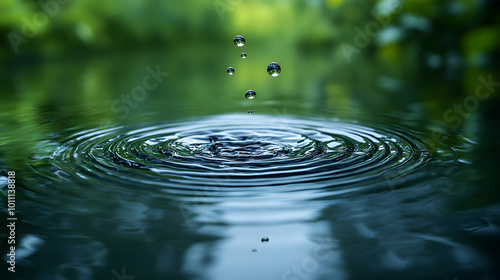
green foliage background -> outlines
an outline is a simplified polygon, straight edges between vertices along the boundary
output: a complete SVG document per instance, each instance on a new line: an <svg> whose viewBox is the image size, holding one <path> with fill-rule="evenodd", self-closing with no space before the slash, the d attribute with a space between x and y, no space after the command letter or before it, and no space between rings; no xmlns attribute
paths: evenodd
<svg viewBox="0 0 500 280"><path fill-rule="evenodd" d="M26 148L46 137L47 133L112 124L127 124L233 112L245 112L250 108L259 114L315 114L323 110L342 117L352 113L368 115L385 115L400 119L434 120L453 127L442 115L456 104L461 104L466 96L473 95L480 76L499 81L500 17L498 1L450 0L410 0L406 1L384 0L351 1L347 0L287 0L273 1L217 0L213 1L97 0L45 0L39 1L5 0L0 3L0 33L4 39L0 47L0 60L4 66L0 69L1 130L10 131L0 138L5 147L17 139L33 138L34 142L27 141ZM119 100L141 82L146 72L144 67L157 65L171 75L134 108L124 120L112 106L114 100ZM459 131L472 130L480 119L497 119L498 89L460 124ZM265 66L272 61L278 61L283 67L282 75L274 80L265 73ZM356 30L373 33L364 47L355 44L360 36ZM232 37L238 34L245 35L247 45L238 49L232 43ZM249 88L256 90L259 97L250 103L241 96ZM236 68L236 76L230 77L224 74L228 65ZM248 58L244 60L238 57L241 51L247 52ZM25 42L14 41L12 36L23 37Z"/></svg>

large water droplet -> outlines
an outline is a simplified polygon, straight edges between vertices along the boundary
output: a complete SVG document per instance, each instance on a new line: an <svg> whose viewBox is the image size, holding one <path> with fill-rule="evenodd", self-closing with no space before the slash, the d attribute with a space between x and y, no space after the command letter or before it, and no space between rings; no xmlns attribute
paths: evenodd
<svg viewBox="0 0 500 280"><path fill-rule="evenodd" d="M263 237L261 240L262 243L266 243L269 242L269 238L267 237Z"/></svg>
<svg viewBox="0 0 500 280"><path fill-rule="evenodd" d="M244 51L242 54L241 52L241 57L244 58L246 58L247 55Z"/></svg>
<svg viewBox="0 0 500 280"><path fill-rule="evenodd" d="M280 65L276 62L271 62L267 67L267 73L272 76L275 77L280 75L281 69Z"/></svg>
<svg viewBox="0 0 500 280"><path fill-rule="evenodd" d="M242 35L238 35L234 37L233 42L236 46L241 47L245 45L245 40Z"/></svg>
<svg viewBox="0 0 500 280"><path fill-rule="evenodd" d="M232 67L228 67L226 71L229 75L233 75L235 72L234 68Z"/></svg>
<svg viewBox="0 0 500 280"><path fill-rule="evenodd" d="M245 93L245 97L248 99L254 99L256 96L256 92L252 90L247 90Z"/></svg>

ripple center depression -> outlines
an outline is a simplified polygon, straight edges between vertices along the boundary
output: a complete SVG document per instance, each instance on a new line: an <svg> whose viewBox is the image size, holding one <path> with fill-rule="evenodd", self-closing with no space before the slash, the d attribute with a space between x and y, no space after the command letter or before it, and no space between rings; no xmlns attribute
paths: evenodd
<svg viewBox="0 0 500 280"><path fill-rule="evenodd" d="M248 123L248 115L223 115L203 119L144 125L140 127L122 127L84 131L70 137L56 149L51 156L54 166L65 170L72 169L78 176L103 180L122 181L124 186L136 183L161 189L165 191L178 189L191 190L214 187L223 187L233 192L235 188L278 187L301 189L347 186L358 186L364 182L383 180L383 174L392 170L413 169L426 163L430 157L425 145L417 136L392 128L376 128L339 120L321 119L305 119L290 117L280 117L279 123L271 116L252 117L252 122Z"/></svg>

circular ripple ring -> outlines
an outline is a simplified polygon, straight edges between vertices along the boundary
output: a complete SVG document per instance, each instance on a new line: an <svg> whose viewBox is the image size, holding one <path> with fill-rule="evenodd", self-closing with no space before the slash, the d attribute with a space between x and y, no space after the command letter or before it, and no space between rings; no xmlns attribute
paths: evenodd
<svg viewBox="0 0 500 280"><path fill-rule="evenodd" d="M351 123L310 119L281 118L279 123L270 121L271 117L230 115L215 117L200 121L195 120L136 128L112 128L104 130L85 131L71 137L52 154L56 166L70 168L81 177L90 177L123 182L124 186L137 183L169 190L179 189L188 190L223 188L227 191L244 188L267 187L284 187L288 190L346 186L356 186L383 179L383 173L394 170L409 170L425 164L429 157L424 144L417 137L396 129L376 129Z"/></svg>

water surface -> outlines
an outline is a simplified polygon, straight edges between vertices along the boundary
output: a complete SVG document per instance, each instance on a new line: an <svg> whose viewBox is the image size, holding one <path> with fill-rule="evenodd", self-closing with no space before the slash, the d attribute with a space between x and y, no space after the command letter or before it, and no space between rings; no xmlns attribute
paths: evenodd
<svg viewBox="0 0 500 280"><path fill-rule="evenodd" d="M498 275L499 226L500 221L497 185L494 170L498 170L495 121L471 116L460 129L451 129L442 122L428 120L427 114L440 114L449 104L443 103L429 112L422 109L426 101L396 99L406 105L392 111L394 96L375 91L360 91L345 84L326 79L328 74L312 73L308 76L294 74L293 70L312 62L323 73L323 58L286 61L288 73L272 78L249 58L244 61L262 72L236 81L230 80L244 75L229 76L223 72L231 60L217 62L200 56L186 60L220 68L216 76L205 70L187 78L168 68L193 54L179 51L177 57L156 60L146 55L125 63L121 59L104 62L50 63L32 68L13 69L26 81L48 85L42 95L28 84L20 94L14 86L7 88L14 94L3 104L0 152L2 203L6 200L6 170L15 170L17 182L18 247L16 279L113 279L126 274L141 279L456 279L495 279ZM171 75L125 114L110 106L144 77L148 65L155 67L157 61ZM250 101L243 97L244 90L255 87L260 97ZM435 141L434 131L446 136L444 141ZM63 74L72 71L82 72L79 76ZM200 79L196 86L189 83L190 79ZM259 59L259 52L252 52L252 59ZM251 101L253 115L246 114ZM86 79L85 87L74 87ZM0 243L3 252L7 250L6 243ZM114 81L111 77L113 73L121 78Z"/></svg>

